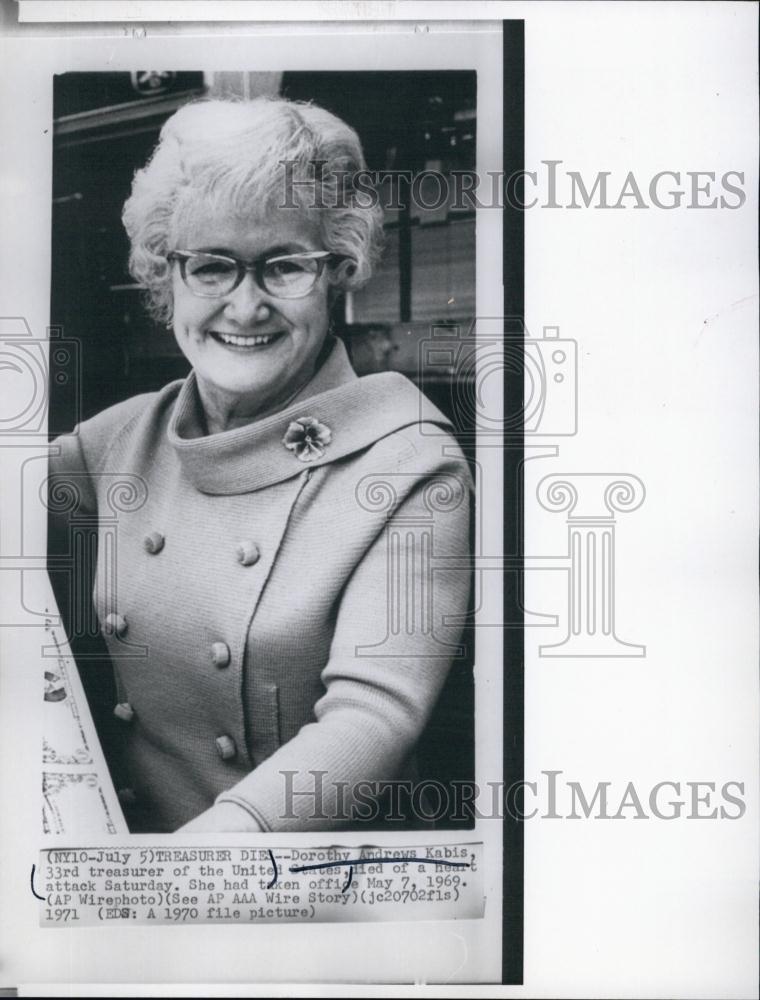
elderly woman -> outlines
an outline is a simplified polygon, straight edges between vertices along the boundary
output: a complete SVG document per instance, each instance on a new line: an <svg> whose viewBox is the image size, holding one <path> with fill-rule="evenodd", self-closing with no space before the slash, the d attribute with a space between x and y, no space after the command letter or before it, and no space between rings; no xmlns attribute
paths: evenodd
<svg viewBox="0 0 760 1000"><path fill-rule="evenodd" d="M314 830L355 824L372 814L384 783L415 777L414 750L457 651L470 577L467 569L469 473L445 418L408 380L395 372L356 377L342 343L331 335L330 312L340 294L368 280L381 229L380 211L351 188L351 175L365 167L358 137L346 124L319 107L272 98L244 102L206 101L185 106L166 122L150 163L136 174L123 217L131 242L130 271L148 291L154 314L169 324L193 370L186 379L112 407L58 439L53 478L74 476L84 510L96 513L119 475L141 484L142 500L120 516L115 556L101 540L94 601L115 670L122 747L135 809L130 828L152 832Z"/></svg>

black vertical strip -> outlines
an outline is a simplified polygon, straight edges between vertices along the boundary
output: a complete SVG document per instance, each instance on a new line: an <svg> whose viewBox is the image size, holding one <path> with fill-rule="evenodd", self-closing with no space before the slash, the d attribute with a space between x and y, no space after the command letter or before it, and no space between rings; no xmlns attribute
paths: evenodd
<svg viewBox="0 0 760 1000"><path fill-rule="evenodd" d="M512 563L518 555L518 569L504 573L504 623L503 765L504 783L502 952L502 984L518 985L523 983L524 875L523 824L508 813L522 798L506 794L508 789L524 779L524 638L521 613L514 612L521 607L523 535L521 511L523 444L522 405L519 426L510 426L504 449L504 554ZM522 199L521 184L510 184L508 179L524 168L524 21L506 20L502 22L503 40L503 160L505 203L503 211L504 348L510 353L510 361L504 363L504 415L515 415L515 399L524 402L522 336L524 328L524 215L517 205Z"/></svg>
<svg viewBox="0 0 760 1000"><path fill-rule="evenodd" d="M399 319L403 324L412 321L411 309L412 297L412 243L410 199L406 198L400 211L398 234L399 291Z"/></svg>

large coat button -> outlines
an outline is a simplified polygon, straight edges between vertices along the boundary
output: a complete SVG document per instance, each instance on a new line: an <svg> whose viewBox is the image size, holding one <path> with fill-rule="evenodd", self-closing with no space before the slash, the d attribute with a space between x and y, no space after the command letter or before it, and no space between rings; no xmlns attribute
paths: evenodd
<svg viewBox="0 0 760 1000"><path fill-rule="evenodd" d="M251 540L244 540L237 546L236 553L237 560L244 566L249 566L254 564L260 559L260 550L257 544Z"/></svg>
<svg viewBox="0 0 760 1000"><path fill-rule="evenodd" d="M223 735L215 739L217 751L222 760L228 760L234 758L236 754L236 747L233 739L227 735Z"/></svg>
<svg viewBox="0 0 760 1000"><path fill-rule="evenodd" d="M223 642L214 642L211 647L212 655L212 661L216 667L224 668L229 665L231 658L230 650L227 644Z"/></svg>
<svg viewBox="0 0 760 1000"><path fill-rule="evenodd" d="M116 704L113 713L121 721L129 723L133 720L135 713L133 707L127 702Z"/></svg>
<svg viewBox="0 0 760 1000"><path fill-rule="evenodd" d="M122 636L127 632L128 626L126 619L121 614L111 613L106 618L104 624L104 629L107 634L114 634L118 636Z"/></svg>
<svg viewBox="0 0 760 1000"><path fill-rule="evenodd" d="M145 537L144 542L145 550L150 554L158 554L163 549L165 542L165 537L159 532L153 532Z"/></svg>

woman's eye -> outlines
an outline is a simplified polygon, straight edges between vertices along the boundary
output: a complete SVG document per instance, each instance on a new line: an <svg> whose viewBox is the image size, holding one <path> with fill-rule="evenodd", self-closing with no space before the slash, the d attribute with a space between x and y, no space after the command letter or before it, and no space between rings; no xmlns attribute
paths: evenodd
<svg viewBox="0 0 760 1000"><path fill-rule="evenodd" d="M308 269L305 263L297 260L281 260L267 263L266 267L267 273L273 277L284 277L302 273Z"/></svg>

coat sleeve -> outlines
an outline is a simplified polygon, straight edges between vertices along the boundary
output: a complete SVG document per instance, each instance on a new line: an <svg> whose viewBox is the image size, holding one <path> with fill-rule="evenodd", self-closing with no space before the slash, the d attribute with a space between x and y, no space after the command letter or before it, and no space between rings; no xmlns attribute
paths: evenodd
<svg viewBox="0 0 760 1000"><path fill-rule="evenodd" d="M116 787L126 784L126 773L122 759L123 734L113 714L113 705L121 698L108 651L99 629L91 597L95 579L97 550L88 534L87 524L98 511L98 486L104 459L113 441L144 408L150 397L145 395L121 403L76 426L72 432L59 436L49 446L47 490L49 577L59 613L85 692L97 733ZM101 482L111 481L113 477L104 476Z"/></svg>
<svg viewBox="0 0 760 1000"><path fill-rule="evenodd" d="M378 478L365 502L388 506L383 526L354 569L341 597L327 665L321 675L326 692L315 705L315 718L249 775L216 798L218 802L233 802L247 810L264 830L330 829L354 825L372 811L372 801L385 783L396 779L425 726L455 657L464 655L460 644L463 619L468 605L471 574L469 559L469 514L472 483L462 455L438 460L426 475L414 474L411 485L399 490L404 472Z"/></svg>
<svg viewBox="0 0 760 1000"><path fill-rule="evenodd" d="M93 515L98 512L98 483L104 458L113 442L129 423L141 413L151 395L145 394L120 403L76 426L72 432L56 437L49 446L47 491L48 533L48 553L70 563L70 569L78 574L85 573L88 580L75 582L69 573L50 573L51 579L58 603L65 620L71 599L81 601L90 593L95 570L94 564L74 566L70 533L82 514ZM83 614L85 608L72 609L71 618ZM72 637L70 622L66 622L66 632ZM88 548L89 560L94 554ZM112 481L106 476L102 481Z"/></svg>
<svg viewBox="0 0 760 1000"><path fill-rule="evenodd" d="M71 433L60 436L50 445L46 496L47 510L49 577L64 627L71 643L79 637L75 635L74 622L89 620L89 600L86 596L91 588L95 568L92 554L86 555L86 565L82 565L82 560L75 561L72 530L77 518L83 514L94 514L97 508L97 499L78 428ZM75 570L78 575L83 575L86 579L74 579Z"/></svg>

